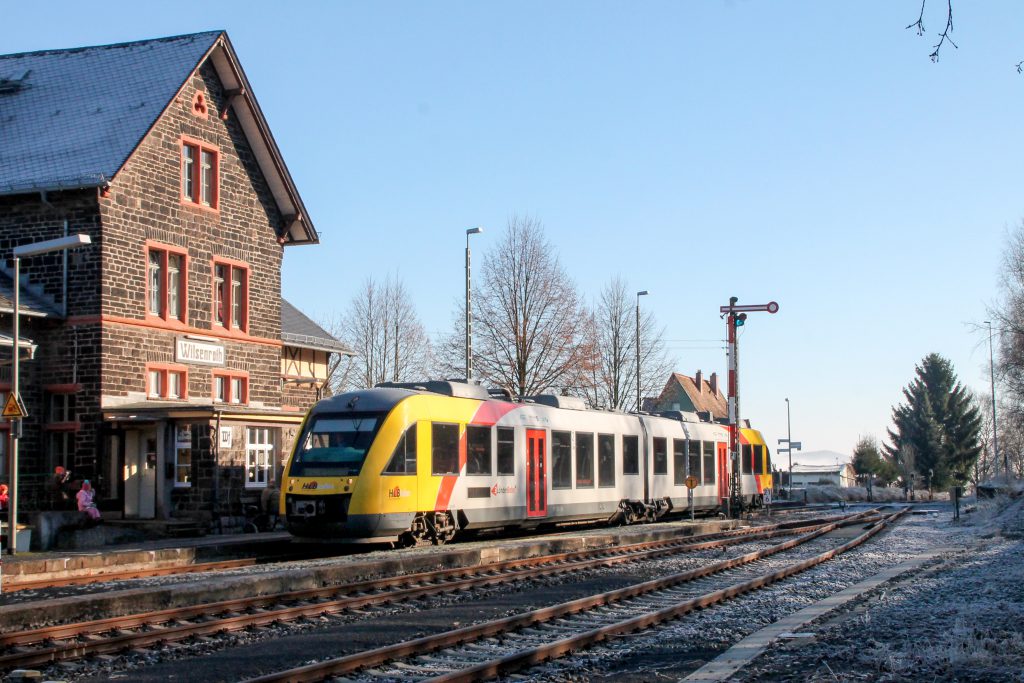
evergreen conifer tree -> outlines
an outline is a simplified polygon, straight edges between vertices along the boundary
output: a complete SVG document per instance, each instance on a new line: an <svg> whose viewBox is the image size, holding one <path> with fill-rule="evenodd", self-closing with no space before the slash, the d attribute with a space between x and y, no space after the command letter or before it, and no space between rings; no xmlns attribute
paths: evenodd
<svg viewBox="0 0 1024 683"><path fill-rule="evenodd" d="M918 475L933 487L944 487L952 480L963 482L980 454L979 433L981 426L981 415L968 390L959 383L951 363L940 355L935 353L927 355L915 369L916 376L903 391L905 402L893 409L893 428L887 431L891 443L885 446L886 456L898 463L901 449L909 446L915 455L914 468Z"/></svg>

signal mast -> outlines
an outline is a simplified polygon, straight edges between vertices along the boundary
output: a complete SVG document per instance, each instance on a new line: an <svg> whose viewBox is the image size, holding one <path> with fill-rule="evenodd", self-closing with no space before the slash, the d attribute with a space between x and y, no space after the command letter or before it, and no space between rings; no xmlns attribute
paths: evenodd
<svg viewBox="0 0 1024 683"><path fill-rule="evenodd" d="M728 516L739 515L742 511L742 501L740 493L740 412L737 328L745 324L748 312L766 312L773 314L779 311L779 304L773 301L766 304L737 306L738 297L730 297L728 306L720 306L720 312L727 322L728 392L728 406L730 429L730 450L731 466L730 487L727 512Z"/></svg>

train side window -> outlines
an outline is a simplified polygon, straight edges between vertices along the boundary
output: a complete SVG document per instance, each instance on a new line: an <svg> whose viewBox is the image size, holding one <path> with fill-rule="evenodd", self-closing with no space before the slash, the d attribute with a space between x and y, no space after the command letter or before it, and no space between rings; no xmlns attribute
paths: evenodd
<svg viewBox="0 0 1024 683"><path fill-rule="evenodd" d="M432 447L431 451L432 459L432 475L444 475L459 474L459 426L455 424L432 423Z"/></svg>
<svg viewBox="0 0 1024 683"><path fill-rule="evenodd" d="M623 475L639 475L639 448L638 437L634 435L623 435L622 440L623 464Z"/></svg>
<svg viewBox="0 0 1024 683"><path fill-rule="evenodd" d="M753 447L754 461L757 474L763 474L767 472L764 460L764 446L756 443Z"/></svg>
<svg viewBox="0 0 1024 683"><path fill-rule="evenodd" d="M408 428L399 441L392 456L385 469L383 474L416 474L417 438L417 425L414 424Z"/></svg>
<svg viewBox="0 0 1024 683"><path fill-rule="evenodd" d="M668 471L667 458L667 442L666 438L656 436L653 440L653 473L656 475L666 475Z"/></svg>
<svg viewBox="0 0 1024 683"><path fill-rule="evenodd" d="M491 453L491 427L474 426L470 425L467 429L467 452L466 475L483 475L490 476L492 472Z"/></svg>
<svg viewBox="0 0 1024 683"><path fill-rule="evenodd" d="M752 449L750 444L743 444L741 447L741 461L742 465L741 469L741 473L747 475L752 474Z"/></svg>
<svg viewBox="0 0 1024 683"><path fill-rule="evenodd" d="M598 434L598 487L615 487L615 440L614 435L608 434Z"/></svg>
<svg viewBox="0 0 1024 683"><path fill-rule="evenodd" d="M594 435L591 433L576 433L576 488L592 488L594 485Z"/></svg>
<svg viewBox="0 0 1024 683"><path fill-rule="evenodd" d="M551 431L551 480L553 489L572 487L572 467L571 432Z"/></svg>
<svg viewBox="0 0 1024 683"><path fill-rule="evenodd" d="M697 478L698 482L703 482L701 474L701 441L693 440L687 442L688 448L689 474Z"/></svg>
<svg viewBox="0 0 1024 683"><path fill-rule="evenodd" d="M514 458L514 428L497 427L497 473L499 476L504 475L515 475Z"/></svg>
<svg viewBox="0 0 1024 683"><path fill-rule="evenodd" d="M704 467L703 474L703 484L714 484L716 480L715 471L715 442L707 441L709 442L702 442L703 446L703 463Z"/></svg>
<svg viewBox="0 0 1024 683"><path fill-rule="evenodd" d="M687 455L686 445L686 441L681 439L673 439L673 460L674 476L673 481L675 486L681 486L685 485L687 463L686 459Z"/></svg>

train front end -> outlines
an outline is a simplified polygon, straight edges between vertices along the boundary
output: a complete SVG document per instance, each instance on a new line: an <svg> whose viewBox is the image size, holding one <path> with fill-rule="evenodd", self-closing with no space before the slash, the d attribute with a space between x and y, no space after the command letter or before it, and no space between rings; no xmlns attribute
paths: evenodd
<svg viewBox="0 0 1024 683"><path fill-rule="evenodd" d="M381 529L381 516L366 510L366 477L362 475L364 465L373 450L382 449L391 450L396 439L384 425L391 410L407 393L365 390L348 393L322 400L312 408L303 423L284 471L279 513L286 521L288 531L295 537L312 540L357 539L372 540L389 533Z"/></svg>

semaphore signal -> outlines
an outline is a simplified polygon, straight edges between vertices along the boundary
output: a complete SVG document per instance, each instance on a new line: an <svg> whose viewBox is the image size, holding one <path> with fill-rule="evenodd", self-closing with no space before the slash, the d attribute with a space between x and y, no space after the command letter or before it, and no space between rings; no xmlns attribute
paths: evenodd
<svg viewBox="0 0 1024 683"><path fill-rule="evenodd" d="M728 381L728 407L730 427L730 444L731 464L730 489L727 504L727 514L731 516L742 512L742 501L740 495L740 432L740 415L738 357L738 346L736 328L744 325L749 312L766 312L773 314L779 311L779 303L772 301L766 304L737 306L738 297L730 297L729 305L720 307L720 313L726 318L728 340L727 353L729 374Z"/></svg>

